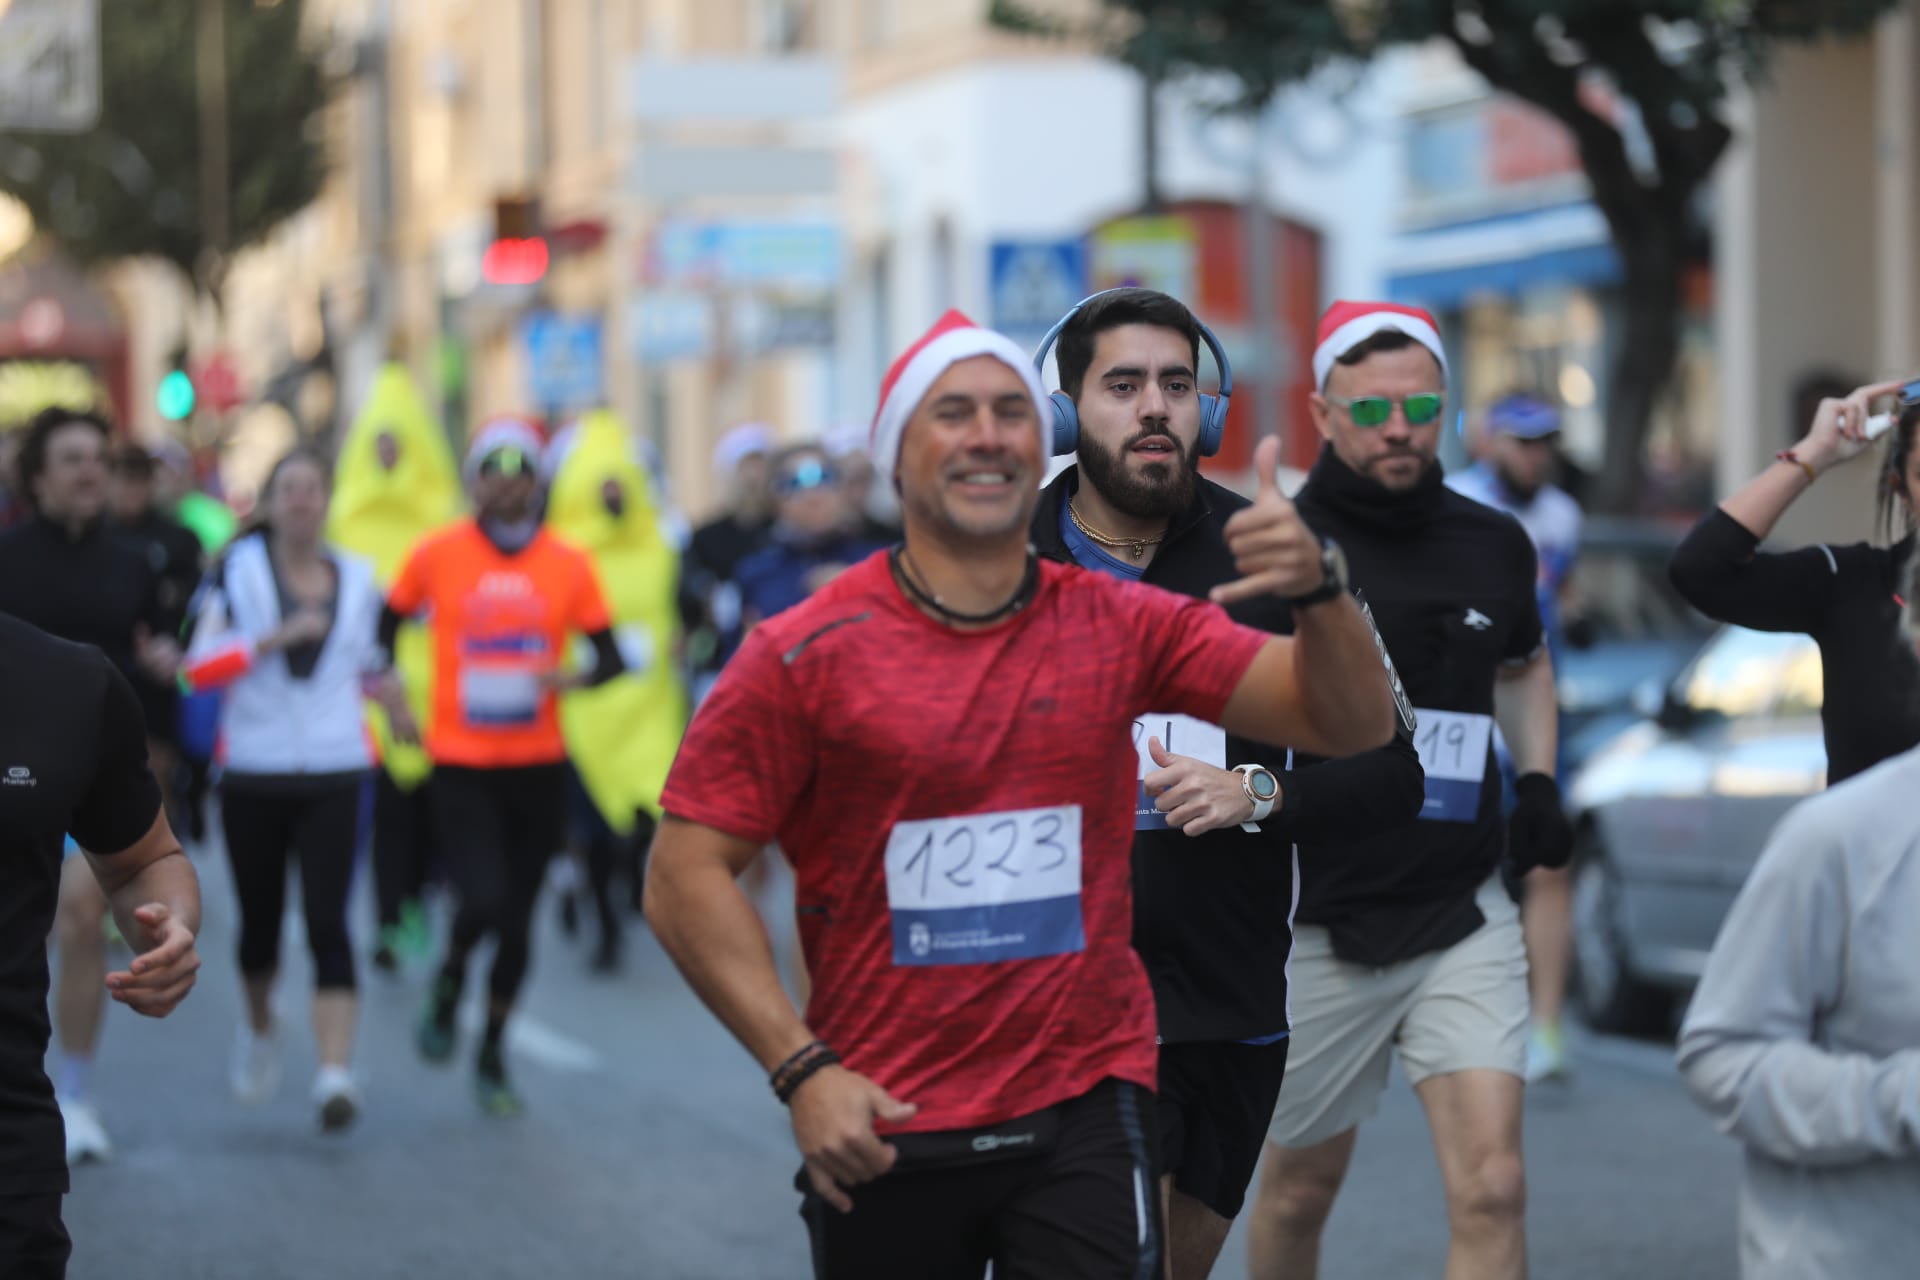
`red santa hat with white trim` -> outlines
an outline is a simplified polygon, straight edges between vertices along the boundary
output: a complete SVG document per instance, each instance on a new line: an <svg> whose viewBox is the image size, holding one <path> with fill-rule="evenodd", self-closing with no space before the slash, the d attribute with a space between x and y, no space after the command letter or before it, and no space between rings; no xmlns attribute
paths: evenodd
<svg viewBox="0 0 1920 1280"><path fill-rule="evenodd" d="M1019 374L1035 406L1035 419L1043 455L1049 450L1051 429L1050 404L1036 369L1022 348L1006 336L978 325L959 310L949 310L892 364L881 385L880 402L870 433L872 463L880 476L891 477L896 469L902 435L909 419L933 385L949 367L963 360L984 355L995 357Z"/></svg>
<svg viewBox="0 0 1920 1280"><path fill-rule="evenodd" d="M1440 365L1443 377L1448 375L1448 365L1434 317L1424 309L1383 302L1341 300L1332 304L1320 319L1313 358L1315 386L1323 389L1337 359L1380 332L1392 331L1403 333L1429 351Z"/></svg>
<svg viewBox="0 0 1920 1280"><path fill-rule="evenodd" d="M497 452L510 451L520 452L535 475L540 473L546 445L545 437L538 425L526 418L513 415L504 415L489 419L476 428L469 443L462 469L464 478L469 482L479 474L482 465L489 456Z"/></svg>

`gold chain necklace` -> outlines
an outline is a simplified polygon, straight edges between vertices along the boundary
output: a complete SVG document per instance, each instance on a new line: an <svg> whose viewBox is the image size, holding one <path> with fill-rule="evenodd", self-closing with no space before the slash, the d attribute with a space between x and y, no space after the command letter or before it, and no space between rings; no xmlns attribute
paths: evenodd
<svg viewBox="0 0 1920 1280"><path fill-rule="evenodd" d="M1156 545L1164 540L1165 534L1147 538L1117 538L1094 529L1080 515L1069 499L1069 516L1076 528L1101 546L1111 549L1128 548L1136 561L1143 557L1146 547Z"/></svg>

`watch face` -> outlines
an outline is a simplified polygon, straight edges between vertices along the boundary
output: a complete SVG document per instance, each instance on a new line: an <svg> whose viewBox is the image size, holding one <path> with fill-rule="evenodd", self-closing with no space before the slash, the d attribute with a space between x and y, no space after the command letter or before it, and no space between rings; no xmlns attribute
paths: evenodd
<svg viewBox="0 0 1920 1280"><path fill-rule="evenodd" d="M1253 771L1249 773L1250 785L1256 797L1262 801L1274 799L1278 792L1277 779L1268 771Z"/></svg>
<svg viewBox="0 0 1920 1280"><path fill-rule="evenodd" d="M1328 538L1323 547L1323 569L1328 579L1338 583L1344 588L1348 582L1348 571L1344 551L1337 543Z"/></svg>

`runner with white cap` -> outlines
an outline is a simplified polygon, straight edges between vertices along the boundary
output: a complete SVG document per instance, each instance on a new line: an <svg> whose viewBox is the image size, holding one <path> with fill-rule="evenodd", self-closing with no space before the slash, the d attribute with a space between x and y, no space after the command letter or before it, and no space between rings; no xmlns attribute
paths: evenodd
<svg viewBox="0 0 1920 1280"><path fill-rule="evenodd" d="M560 690L602 683L625 669L590 559L543 528L539 505L544 440L536 425L508 416L486 422L475 433L462 468L476 513L426 537L406 560L389 591L380 634L389 653L402 619L423 614L435 648L433 686L424 740L435 770L430 786L436 827L459 903L442 969L417 1029L417 1049L429 1062L446 1062L455 1049L455 1019L471 950L489 933L496 939L485 1031L476 1061L475 1090L483 1109L499 1116L519 1111L520 1099L506 1077L503 1034L528 965L531 919L549 857L561 845L566 793L565 748L556 707ZM596 653L596 667L586 675L568 670L564 659L570 634L586 634Z"/></svg>

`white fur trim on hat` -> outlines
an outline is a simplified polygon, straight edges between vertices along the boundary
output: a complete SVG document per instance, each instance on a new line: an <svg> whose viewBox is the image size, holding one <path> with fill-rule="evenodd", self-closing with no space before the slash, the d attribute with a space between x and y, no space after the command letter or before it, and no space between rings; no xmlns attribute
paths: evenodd
<svg viewBox="0 0 1920 1280"><path fill-rule="evenodd" d="M502 417L486 421L475 431L463 462L463 477L469 481L477 477L482 463L488 455L503 449L512 448L526 454L536 474L540 474L545 451L545 442L540 432L533 424L518 418Z"/></svg>
<svg viewBox="0 0 1920 1280"><path fill-rule="evenodd" d="M1394 331L1404 333L1430 352L1439 364L1444 378L1449 375L1449 367L1439 334L1433 326L1420 318L1395 311L1380 310L1366 312L1347 321L1335 329L1316 346L1313 357L1315 388L1324 388L1332 368L1338 358L1381 331Z"/></svg>
<svg viewBox="0 0 1920 1280"><path fill-rule="evenodd" d="M1026 352L1005 335L970 323L957 327L945 327L945 331L924 339L903 364L897 364L884 389L871 434L871 455L877 474L890 477L896 472L902 436L909 420L935 382L954 364L984 354L998 359L1018 374L1035 405L1035 421L1043 455L1048 451L1051 431L1048 396Z"/></svg>

